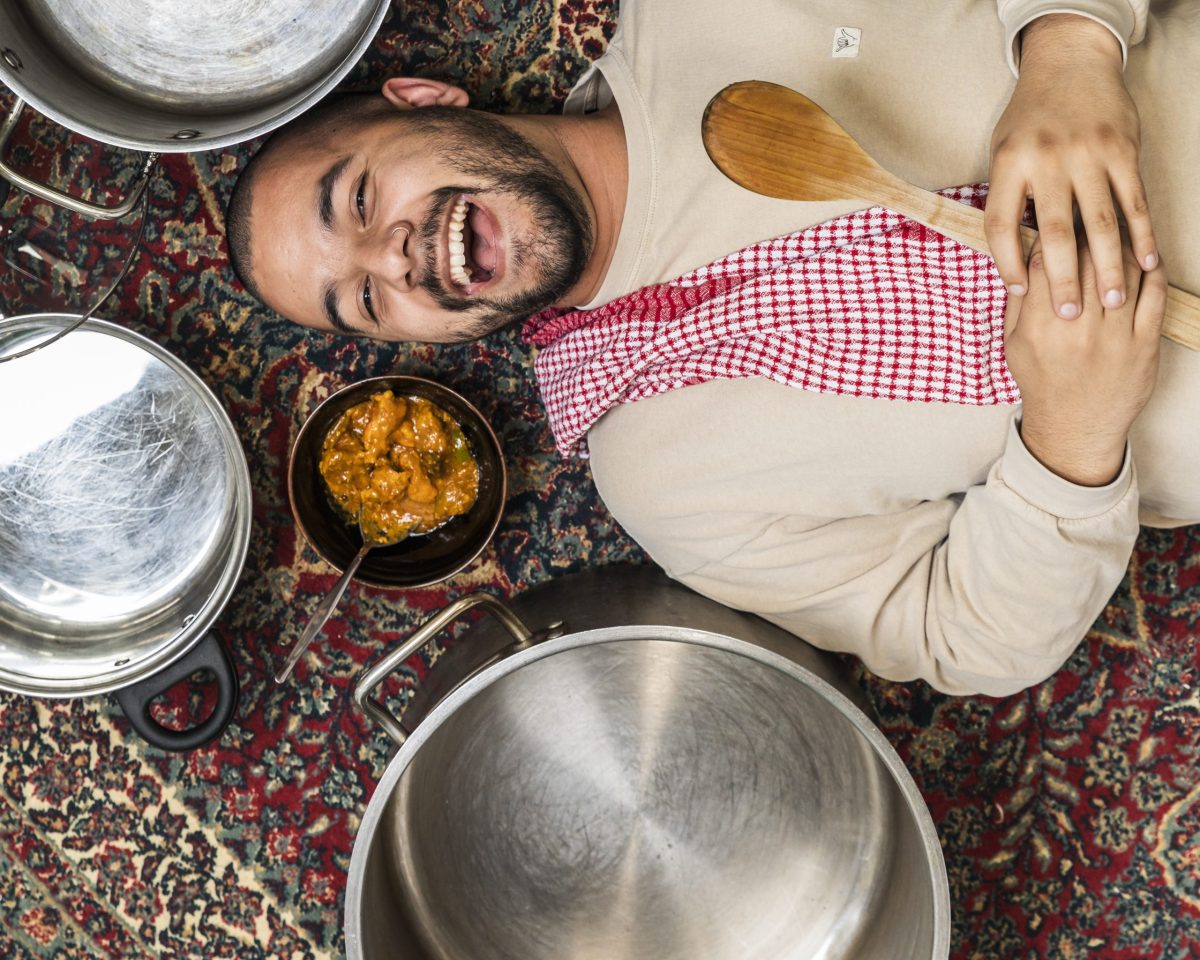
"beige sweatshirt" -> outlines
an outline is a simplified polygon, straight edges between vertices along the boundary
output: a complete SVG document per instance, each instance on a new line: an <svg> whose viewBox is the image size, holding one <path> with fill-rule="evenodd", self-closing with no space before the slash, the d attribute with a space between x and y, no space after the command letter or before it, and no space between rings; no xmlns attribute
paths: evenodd
<svg viewBox="0 0 1200 960"><path fill-rule="evenodd" d="M631 535L675 578L726 604L760 614L822 648L854 653L881 676L899 680L922 677L943 691L1006 694L1050 676L1078 644L1124 574L1142 511L1192 522L1200 517L1200 356L1165 341L1159 389L1135 427L1123 473L1106 489L1078 488L1047 471L1026 451L1014 426L1017 408L920 404L820 395L757 380L711 382L612 409L589 433L593 472L602 498ZM986 179L990 134L1012 91L1020 28L1042 13L1071 10L1108 24L1128 50L1126 76L1143 118L1143 162L1159 243L1173 283L1200 293L1200 184L1189 159L1200 156L1200 101L1181 102L1178 78L1191 74L1200 44L1200 19L1176 7L1171 23L1126 0L1059 3L1001 0L998 8L981 0L930 0L904 5L862 0L623 0L618 31L605 55L574 89L566 110L587 111L616 98L629 142L630 192L614 261L594 306L646 284L664 281L753 242L838 216L862 204L785 202L752 195L726 180L708 161L700 139L700 117L710 96L737 79L765 79L797 88L828 109L886 169L929 189Z"/></svg>

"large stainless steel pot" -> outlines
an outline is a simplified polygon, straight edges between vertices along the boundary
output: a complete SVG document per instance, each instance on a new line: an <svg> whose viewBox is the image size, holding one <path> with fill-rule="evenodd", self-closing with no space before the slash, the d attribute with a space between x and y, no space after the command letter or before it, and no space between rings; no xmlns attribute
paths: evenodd
<svg viewBox="0 0 1200 960"><path fill-rule="evenodd" d="M6 0L0 7L0 80L20 98L0 132L0 155L25 101L70 129L106 143L152 153L208 150L247 140L276 128L314 104L346 75L370 44L388 10L390 0L203 0ZM120 217L132 210L144 181L129 190L125 202L108 207L88 204L19 173L0 160L0 175L41 198L92 216Z"/></svg>
<svg viewBox="0 0 1200 960"><path fill-rule="evenodd" d="M929 813L902 762L859 706L836 661L765 622L703 599L648 568L601 569L547 584L506 605L484 594L466 598L441 613L364 675L355 692L360 703L401 743L368 806L354 846L346 899L345 942L351 960L942 960L949 952L949 895L944 863ZM372 692L386 675L462 612L479 604L497 617L475 625L437 662L399 724Z"/></svg>
<svg viewBox="0 0 1200 960"><path fill-rule="evenodd" d="M245 457L227 414L201 380L176 358L146 338L111 323L91 319L56 346L0 366L0 688L34 696L73 697L115 692L131 723L146 740L166 749L191 749L216 737L237 709L237 674L218 638L208 632L237 584L246 554L251 520L250 482ZM151 717L148 704L171 685L202 668L216 675L217 707L204 723L183 732L166 728ZM75 321L70 315L46 314L0 320L0 357Z"/></svg>

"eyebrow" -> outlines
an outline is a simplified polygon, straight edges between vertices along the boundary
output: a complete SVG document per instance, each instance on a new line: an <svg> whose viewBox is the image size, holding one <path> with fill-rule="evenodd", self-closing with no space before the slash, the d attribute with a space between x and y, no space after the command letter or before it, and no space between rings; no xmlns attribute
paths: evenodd
<svg viewBox="0 0 1200 960"><path fill-rule="evenodd" d="M335 284L331 282L326 285L323 294L323 306L326 317L331 325L341 333L352 334L358 332L344 320L340 314L337 304L337 293Z"/></svg>
<svg viewBox="0 0 1200 960"><path fill-rule="evenodd" d="M351 158L347 156L335 162L321 178L318 185L317 200L317 211L322 228L326 231L332 231L334 221L333 190L338 179L347 166ZM322 304L325 316L332 327L342 333L352 334L356 332L340 314L337 303L338 297L335 283L331 281L324 288L322 295Z"/></svg>
<svg viewBox="0 0 1200 960"><path fill-rule="evenodd" d="M331 230L333 226L334 215L333 206L333 189L336 182L349 163L351 158L347 156L334 163L322 177L319 183L317 205L320 222L325 230Z"/></svg>

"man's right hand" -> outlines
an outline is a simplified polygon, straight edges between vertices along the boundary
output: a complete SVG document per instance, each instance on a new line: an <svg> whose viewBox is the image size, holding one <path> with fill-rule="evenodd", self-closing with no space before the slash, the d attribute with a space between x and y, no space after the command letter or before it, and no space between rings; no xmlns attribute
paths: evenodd
<svg viewBox="0 0 1200 960"><path fill-rule="evenodd" d="M1020 74L1011 99L993 133L986 222L988 241L1000 273L1010 289L1029 290L1018 226L1029 197L1033 198L1040 232L1045 241L1046 273L1058 314L1068 319L1078 316L1081 306L1073 210L1077 207L1097 271L1091 279L1110 308L1122 304L1127 294L1121 262L1122 237L1117 212L1119 206L1142 267L1152 269L1158 258L1144 185L1139 171L1140 127L1138 112L1124 82L1121 46L1107 26L1079 14L1044 14L1022 30Z"/></svg>
<svg viewBox="0 0 1200 960"><path fill-rule="evenodd" d="M1128 430L1152 394L1157 376L1161 326L1166 302L1167 281L1161 264L1143 275L1127 242L1123 246L1125 279L1128 295L1122 307L1105 308L1097 294L1094 265L1087 248L1080 248L1078 264L1082 297L1082 313L1074 319L1063 319L1055 311L1044 274L1044 262L1040 242L1032 249L1028 267L1031 283L1025 297L1010 296L1006 320L1006 359L1023 397L1021 436L1029 452L1051 471L1073 483L1097 487L1111 482L1121 470Z"/></svg>

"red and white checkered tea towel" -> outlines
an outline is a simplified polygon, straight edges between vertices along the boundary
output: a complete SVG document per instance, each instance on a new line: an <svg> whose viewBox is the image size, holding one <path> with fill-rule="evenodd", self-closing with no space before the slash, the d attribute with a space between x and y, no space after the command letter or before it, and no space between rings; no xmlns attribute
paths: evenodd
<svg viewBox="0 0 1200 960"><path fill-rule="evenodd" d="M874 207L746 248L667 283L643 288L591 311L545 311L525 323L523 339L541 348L534 367L557 447L563 455L586 454L586 431L611 407L714 379L765 378L800 389L851 396L981 405L1019 402L1019 391L1004 361L1004 317L1007 293L991 259L885 208ZM986 183L942 191L944 196L982 208L986 196Z"/></svg>

